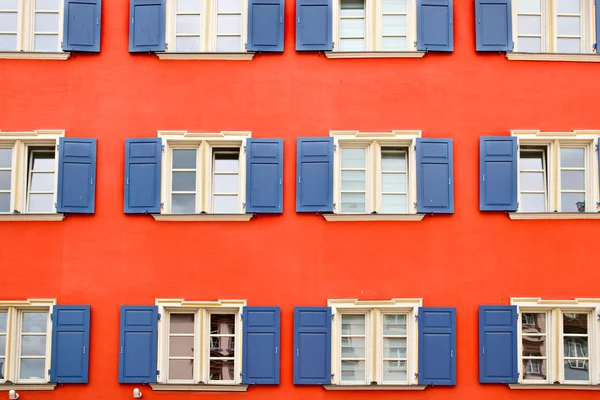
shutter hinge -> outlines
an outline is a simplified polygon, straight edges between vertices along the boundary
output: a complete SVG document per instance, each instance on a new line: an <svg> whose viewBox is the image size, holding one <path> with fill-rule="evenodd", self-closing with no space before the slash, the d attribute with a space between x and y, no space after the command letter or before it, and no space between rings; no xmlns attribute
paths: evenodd
<svg viewBox="0 0 600 400"><path fill-rule="evenodd" d="M334 147L334 151L337 150L337 144L334 144L333 149Z"/></svg>
<svg viewBox="0 0 600 400"><path fill-rule="evenodd" d="M301 176L298 176L298 182L300 185L301 181Z"/></svg>
<svg viewBox="0 0 600 400"><path fill-rule="evenodd" d="M597 50L597 43L594 43L593 46L593 50Z"/></svg>
<svg viewBox="0 0 600 400"><path fill-rule="evenodd" d="M515 51L514 50L515 45L514 40L511 45L511 51Z"/></svg>
<svg viewBox="0 0 600 400"><path fill-rule="evenodd" d="M165 144L162 144L161 146L163 153L165 150Z"/></svg>
<svg viewBox="0 0 600 400"><path fill-rule="evenodd" d="M50 314L50 319L53 320L53 314Z"/></svg>
<svg viewBox="0 0 600 400"><path fill-rule="evenodd" d="M483 173L482 178L482 182L485 182L485 176Z"/></svg>
<svg viewBox="0 0 600 400"><path fill-rule="evenodd" d="M240 320L243 320L243 313L240 313Z"/></svg>
<svg viewBox="0 0 600 400"><path fill-rule="evenodd" d="M517 208L519 208L520 203L518 201L517 204Z"/></svg>
<svg viewBox="0 0 600 400"><path fill-rule="evenodd" d="M243 148L244 152L246 152L246 145L244 145Z"/></svg>
<svg viewBox="0 0 600 400"><path fill-rule="evenodd" d="M51 369L48 369L48 375L52 374L51 373Z"/></svg>
<svg viewBox="0 0 600 400"><path fill-rule="evenodd" d="M518 321L519 315L519 313L516 313L516 318Z"/></svg>
<svg viewBox="0 0 600 400"><path fill-rule="evenodd" d="M131 23L134 24L134 19L132 16Z"/></svg>
<svg viewBox="0 0 600 400"><path fill-rule="evenodd" d="M300 19L301 18L297 17L297 24L300 24Z"/></svg>
<svg viewBox="0 0 600 400"><path fill-rule="evenodd" d="M99 25L99 18L96 19L96 24Z"/></svg>
<svg viewBox="0 0 600 400"><path fill-rule="evenodd" d="M56 208L58 208L57 203L56 201L54 204L55 209Z"/></svg>
<svg viewBox="0 0 600 400"><path fill-rule="evenodd" d="M127 177L126 180L126 184L129 185L129 177Z"/></svg>
<svg viewBox="0 0 600 400"><path fill-rule="evenodd" d="M596 151L597 150L599 150L599 146L597 143L595 146Z"/></svg>
<svg viewBox="0 0 600 400"><path fill-rule="evenodd" d="M242 204L242 208L246 208L246 204L244 201Z"/></svg>
<svg viewBox="0 0 600 400"><path fill-rule="evenodd" d="M159 314L161 313L157 314L157 319L160 320L161 320L161 314Z"/></svg>
<svg viewBox="0 0 600 400"><path fill-rule="evenodd" d="M415 371L414 376L418 378L419 374L416 372Z"/></svg>
<svg viewBox="0 0 600 400"><path fill-rule="evenodd" d="M245 50L249 50L248 49L247 41L244 45Z"/></svg>
<svg viewBox="0 0 600 400"><path fill-rule="evenodd" d="M58 143L57 142L56 149L58 152L60 147Z"/></svg>
<svg viewBox="0 0 600 400"><path fill-rule="evenodd" d="M418 320L419 319L419 315L417 314L415 314L415 319Z"/></svg>
<svg viewBox="0 0 600 400"><path fill-rule="evenodd" d="M600 320L600 314L598 314L597 317L598 320Z"/></svg>
<svg viewBox="0 0 600 400"><path fill-rule="evenodd" d="M164 208L164 202L161 202L160 205L161 208ZM159 320L160 318L160 313L159 315Z"/></svg>
<svg viewBox="0 0 600 400"><path fill-rule="evenodd" d="M283 17L280 17L280 22L283 23Z"/></svg>
<svg viewBox="0 0 600 400"><path fill-rule="evenodd" d="M331 315L331 316L332 321L335 317L335 315L333 312Z"/></svg>
<svg viewBox="0 0 600 400"><path fill-rule="evenodd" d="M482 347L482 354L485 354L485 347Z"/></svg>
<svg viewBox="0 0 600 400"><path fill-rule="evenodd" d="M331 379L333 379L335 376L335 374L333 373L330 374Z"/></svg>
<svg viewBox="0 0 600 400"><path fill-rule="evenodd" d="M332 41L332 49L335 48L335 43L336 42Z"/></svg>
<svg viewBox="0 0 600 400"><path fill-rule="evenodd" d="M156 370L156 375L160 375L160 370Z"/></svg>
<svg viewBox="0 0 600 400"><path fill-rule="evenodd" d="M517 372L516 374L518 379L520 376L520 372Z"/></svg>

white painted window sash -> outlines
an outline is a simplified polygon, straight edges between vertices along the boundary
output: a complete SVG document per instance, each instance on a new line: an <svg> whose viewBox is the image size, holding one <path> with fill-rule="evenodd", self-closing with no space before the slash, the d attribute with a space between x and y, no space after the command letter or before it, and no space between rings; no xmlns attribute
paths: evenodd
<svg viewBox="0 0 600 400"><path fill-rule="evenodd" d="M526 384L549 384L554 382L555 371L554 350L555 346L554 335L555 332L552 311L544 309L526 309L524 308L519 310L518 329L518 359L519 383ZM522 323L523 315L528 313L544 314L546 323L546 332L544 335L540 334L524 334L522 328ZM523 343L523 336L545 336L546 340L546 357L540 357L524 356ZM525 373L523 365L526 360L546 360L546 380L525 379Z"/></svg>
<svg viewBox="0 0 600 400"><path fill-rule="evenodd" d="M206 162L206 196L205 203L207 212L214 213L214 196L225 195L237 195L237 203L236 214L245 212L242 205L243 201L242 191L245 193L245 153L242 142L232 144L213 142L208 142L208 146ZM215 192L214 178L216 174L225 175L231 175L234 173L219 173L215 172L215 153L225 153L232 154L234 148L238 148L238 167L237 174L238 178L237 193L221 193Z"/></svg>
<svg viewBox="0 0 600 400"><path fill-rule="evenodd" d="M406 37L406 50L402 51L416 51L417 45L417 32L416 9L416 4L415 0L406 0L406 12L383 12L383 0L374 0L375 4L375 9L376 23L374 24L376 41L374 49L376 51L388 51L383 49L383 37ZM406 16L406 35L394 34L383 34L383 15L402 15Z"/></svg>
<svg viewBox="0 0 600 400"><path fill-rule="evenodd" d="M559 341L559 351L558 364L560 369L561 383L568 384L592 384L592 377L597 374L592 365L592 356L597 359L598 348L592 341L592 336L591 321L593 317L591 310L569 310L562 309L554 311L557 315L559 331L560 332ZM563 314L568 313L587 314L587 334L565 334L563 328ZM573 357L565 356L564 339L568 337L584 337L588 339L588 357ZM570 360L577 361L587 361L588 367L588 373L589 379L584 381L580 380L576 381L572 380L567 380L564 368L564 362Z"/></svg>
<svg viewBox="0 0 600 400"><path fill-rule="evenodd" d="M241 383L240 377L241 367L241 326L240 315L237 310L207 310L206 315L206 338L207 338L204 358L203 360L206 364L204 376L204 382L209 384L226 385L233 385ZM214 359L227 360L234 360L234 380L210 380L210 361ZM211 357L210 353L211 347L211 337L229 337L234 339L234 357ZM211 334L211 315L233 315L234 323L234 334Z"/></svg>
<svg viewBox="0 0 600 400"><path fill-rule="evenodd" d="M172 384L193 384L198 383L199 369L200 365L198 361L201 350L199 344L201 343L199 338L200 328L200 310L189 310L181 309L179 310L172 310L168 311L166 316L169 322L166 325L166 338L165 342L166 348L166 353L165 372L166 382ZM194 337L194 353L193 357L183 357L171 356L170 351L170 338L175 336L178 337ZM170 321L173 314L194 314L194 332L191 334L172 334L171 331ZM170 364L169 360L189 360L189 359L193 360L193 377L191 380L179 379L170 379L170 373L169 368Z"/></svg>
<svg viewBox="0 0 600 400"><path fill-rule="evenodd" d="M4 144L0 142L0 149L10 149L11 153L11 166L4 168L0 168L0 171L6 171L10 172L10 188L5 190L0 190L0 193L9 193L9 209L6 213L12 213L15 208L15 195L16 191L17 191L15 187L16 183L17 163L16 151L16 147L14 143L10 144ZM4 213L0 211L0 214Z"/></svg>
<svg viewBox="0 0 600 400"><path fill-rule="evenodd" d="M519 174L518 183L519 191L518 189L519 197L519 209L523 203L521 196L524 194L542 194L542 191L528 190L524 189L522 186L520 177L522 172L542 172L543 174L544 188L543 192L545 199L544 203L545 207L544 212L546 212L550 209L548 200L549 196L548 168L547 164L548 162L548 149L539 149L523 148L519 150L519 154L518 159L520 160L521 153L542 153L542 170L533 170L521 168L519 160L519 168L518 170Z"/></svg>
<svg viewBox="0 0 600 400"><path fill-rule="evenodd" d="M377 380L378 384L393 385L407 385L411 380L411 375L414 376L412 364L413 364L412 360L415 356L412 352L412 347L411 343L414 339L412 333L411 324L414 324L414 317L410 319L410 312L398 312L378 310L378 321L377 344L378 363ZM406 364L407 381L384 381L385 361L404 361ZM384 334L384 317L387 315L404 315L406 322L406 335L396 335ZM385 356L385 350L384 346L385 338L406 338L406 358L395 357L391 358Z"/></svg>
<svg viewBox="0 0 600 400"><path fill-rule="evenodd" d="M355 142L344 142L340 143L338 170L336 174L338 177L337 197L339 200L338 205L339 213L346 214L370 214L373 210L374 176L375 174L372 161L373 157L373 143L370 141L357 141ZM365 191L342 190L342 171L365 171ZM359 212L355 213L342 211L342 193L362 193L364 192L365 196L365 208L364 212ZM342 149L364 149L365 153L365 168L342 168Z"/></svg>

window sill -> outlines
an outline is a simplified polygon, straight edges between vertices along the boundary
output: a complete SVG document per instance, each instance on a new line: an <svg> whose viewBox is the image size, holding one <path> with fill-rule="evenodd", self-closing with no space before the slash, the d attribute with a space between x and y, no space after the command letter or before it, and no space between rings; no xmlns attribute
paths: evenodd
<svg viewBox="0 0 600 400"><path fill-rule="evenodd" d="M427 53L420 51L408 51L406 52L324 52L325 56L330 59L342 59L365 58L422 58Z"/></svg>
<svg viewBox="0 0 600 400"><path fill-rule="evenodd" d="M323 216L327 221L332 222L355 221L421 221L425 216L425 214L323 214Z"/></svg>
<svg viewBox="0 0 600 400"><path fill-rule="evenodd" d="M565 220L588 219L600 219L600 213L594 213L590 212L582 213L561 213L557 212L545 213L531 213L509 212L508 215L511 220Z"/></svg>
<svg viewBox="0 0 600 400"><path fill-rule="evenodd" d="M248 61L253 59L254 53L249 52L231 53L175 53L163 52L161 53L156 53L157 57L161 60L233 60Z"/></svg>
<svg viewBox="0 0 600 400"><path fill-rule="evenodd" d="M595 391L600 390L600 386L596 385L587 385L557 384L509 384L509 389L525 390L529 389L538 390L542 389L543 390L590 390Z"/></svg>
<svg viewBox="0 0 600 400"><path fill-rule="evenodd" d="M188 222L197 221L243 221L241 222L249 221L255 214L152 214L153 218L157 221L161 222L168 221Z"/></svg>
<svg viewBox="0 0 600 400"><path fill-rule="evenodd" d="M196 391L219 392L246 392L248 388L248 385L223 385L201 384L150 384L151 388L155 391Z"/></svg>
<svg viewBox="0 0 600 400"><path fill-rule="evenodd" d="M507 52L506 56L508 60L525 61L556 61L579 62L600 62L600 55L594 54L569 54L547 53L523 53Z"/></svg>
<svg viewBox="0 0 600 400"><path fill-rule="evenodd" d="M55 383L39 384L15 384L5 383L0 385L0 391L7 391L14 390L18 392L21 391L47 391L54 390L57 385Z"/></svg>
<svg viewBox="0 0 600 400"><path fill-rule="evenodd" d="M0 59L22 59L45 60L58 60L65 61L70 57L71 53L67 52L0 52Z"/></svg>
<svg viewBox="0 0 600 400"><path fill-rule="evenodd" d="M323 385L323 389L331 391L419 391L423 390L428 386L422 385Z"/></svg>
<svg viewBox="0 0 600 400"><path fill-rule="evenodd" d="M65 214L0 214L0 221L61 221L65 218Z"/></svg>

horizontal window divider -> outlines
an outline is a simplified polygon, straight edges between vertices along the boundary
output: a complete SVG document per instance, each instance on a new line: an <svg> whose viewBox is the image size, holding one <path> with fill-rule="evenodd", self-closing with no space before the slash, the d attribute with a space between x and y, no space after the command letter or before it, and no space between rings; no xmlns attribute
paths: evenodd
<svg viewBox="0 0 600 400"><path fill-rule="evenodd" d="M324 390L337 391L407 391L411 390L414 391L423 390L428 386L424 385L387 385L383 384L373 385L364 385L323 385Z"/></svg>
<svg viewBox="0 0 600 400"><path fill-rule="evenodd" d="M153 383L149 386L155 391L196 391L229 392L243 392L247 391L249 385L219 384L208 384L204 383L194 384L157 384Z"/></svg>

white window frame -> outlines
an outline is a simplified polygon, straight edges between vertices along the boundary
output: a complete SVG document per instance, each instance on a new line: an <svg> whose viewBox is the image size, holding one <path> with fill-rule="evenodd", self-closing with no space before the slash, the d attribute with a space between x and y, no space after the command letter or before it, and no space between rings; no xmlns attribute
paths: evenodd
<svg viewBox="0 0 600 400"><path fill-rule="evenodd" d="M382 35L383 37L382 27L383 5L382 0L365 0L365 47L364 52L382 51ZM416 0L406 0L407 20L407 30L406 34L407 46L407 51L416 51L417 47L417 41ZM333 51L340 52L340 26L341 0L332 0L332 29ZM401 51L392 51L396 53Z"/></svg>
<svg viewBox="0 0 600 400"><path fill-rule="evenodd" d="M251 137L251 132L233 131L225 131L218 133L193 133L185 131L158 131L158 137L162 139L164 159L162 165L162 173L161 201L164 205L160 214L177 215L171 213L171 187L172 177L171 170L173 149L197 149L196 164L196 207L195 214L204 213L213 214L213 183L213 152L223 149L239 148L238 193L238 205L237 214L245 214L246 190L246 140ZM228 215L226 214L214 214L218 215Z"/></svg>
<svg viewBox="0 0 600 400"><path fill-rule="evenodd" d="M558 14L555 0L541 0L541 53L557 53L557 41L559 36L557 33L557 22ZM581 53L573 53L576 54L593 54L598 52L593 47L596 42L595 31L595 6L592 1L586 0L576 0L580 1L581 17ZM536 35L518 35L518 15L539 15L539 13L533 14L522 14L518 13L518 0L512 0L513 41L515 45L514 52L519 52L518 43L519 36L534 37ZM560 14L563 15L571 15L569 14Z"/></svg>
<svg viewBox="0 0 600 400"><path fill-rule="evenodd" d="M52 211L44 214L56 214L56 207L58 188L58 163L59 155L58 142L59 138L65 136L65 131L61 130L39 130L31 132L0 132L0 148L13 148L12 159L11 180L10 213L0 213L0 215L12 214L14 210L22 214L39 214L37 213L28 213L28 202L29 196L28 179L30 172L30 160L29 158L30 148L39 147L55 147L54 195L53 200L53 207Z"/></svg>
<svg viewBox="0 0 600 400"><path fill-rule="evenodd" d="M197 0L202 2L201 18L200 47L200 52L186 52L187 54L202 53L217 53L217 15L223 13L218 13L218 0ZM177 6L177 0L167 0L166 35L166 52L180 53L176 48L176 26ZM223 52L223 54L239 53L243 53L247 52L246 48L247 41L248 19L248 0L242 0L241 21L241 32L240 49L236 52Z"/></svg>
<svg viewBox="0 0 600 400"><path fill-rule="evenodd" d="M29 300L0 301L0 311L7 312L7 321L5 363L5 370L4 379L0 379L0 384L11 382L19 384L45 384L49 382L50 378L48 371L51 365L52 328L51 315L56 304L56 300L52 299L27 299ZM21 346L21 338L22 316L23 312L44 312L48 314L47 320L46 341L45 370L45 379L20 379L20 372Z"/></svg>
<svg viewBox="0 0 600 400"><path fill-rule="evenodd" d="M570 300L546 300L539 298L511 298L511 305L516 305L518 314L517 328L518 344L517 348L518 358L519 383L526 385L554 384L556 382L569 385L600 385L600 322L597 317L600 313L600 299L591 299L585 298ZM562 315L569 312L588 314L588 353L590 362L589 375L590 379L586 381L570 381L564 379L564 348ZM522 328L522 317L523 313L546 313L547 376L547 380L524 380L523 361Z"/></svg>
<svg viewBox="0 0 600 400"><path fill-rule="evenodd" d="M44 53L46 52L35 51L34 48L35 24L35 0L18 0L18 15L17 38L17 48L15 52L27 52ZM57 51L49 53L66 53L62 51L64 15L64 0L59 0L58 9L58 47Z"/></svg>
<svg viewBox="0 0 600 400"><path fill-rule="evenodd" d="M585 212L598 212L600 208L597 203L600 197L598 179L598 161L597 146L599 142L600 132L595 130L583 131L578 130L571 132L542 132L538 130L512 130L511 135L516 136L518 145L517 164L518 200L521 205L520 160L520 153L522 147L527 146L546 147L546 165L547 183L546 187L547 205L547 212L561 212L560 157L560 148L576 147L585 149L586 160L585 165L586 170L585 183ZM522 212L519 205L518 212Z"/></svg>
<svg viewBox="0 0 600 400"><path fill-rule="evenodd" d="M543 212L548 212L548 199L549 195L548 180L548 167L547 162L548 148L523 148L519 147L519 152L518 156L519 160L519 168L518 172L519 176L519 204L522 204L521 199L520 201L522 193L529 194L542 194L537 191L528 190L526 191L521 188L520 181L520 176L521 172L534 172L539 173L539 170L522 170L520 167L520 160L522 152L529 153L542 153L542 167L544 190L544 203L545 211Z"/></svg>
<svg viewBox="0 0 600 400"><path fill-rule="evenodd" d="M416 169L416 139L421 137L421 131L407 131L395 130L390 132L331 131L330 136L334 137L334 189L333 193L334 213L348 215L363 215L375 212L381 214L382 207L381 196L381 149L387 147L403 148L406 152L408 158L407 163L407 212L393 215L401 215L416 214L417 192ZM362 147L367 149L366 164L367 170L365 183L366 187L366 201L364 213L341 213L341 147L348 148Z"/></svg>
<svg viewBox="0 0 600 400"><path fill-rule="evenodd" d="M191 301L187 301L183 299L155 299L159 314L162 316L158 323L158 355L157 370L160 371L156 382L171 385L187 385L203 383L211 385L241 385L242 348L243 328L241 317L243 309L246 304L246 300ZM169 380L169 316L174 313L194 313L194 369L193 380ZM210 314L235 314L235 333L234 342L235 348L234 381L223 381L209 380L210 372Z"/></svg>
<svg viewBox="0 0 600 400"><path fill-rule="evenodd" d="M377 385L416 385L418 380L415 374L418 370L418 325L416 317L419 309L422 305L422 299L395 299L380 301L363 301L355 299L328 299L328 305L331 309L333 321L332 325L331 372L333 385L350 386L362 386L369 385L373 382L377 382ZM365 346L365 362L366 378L364 382L342 382L341 377L341 322L343 314L365 314L365 329L366 333ZM407 382L383 382L383 314L407 314Z"/></svg>

